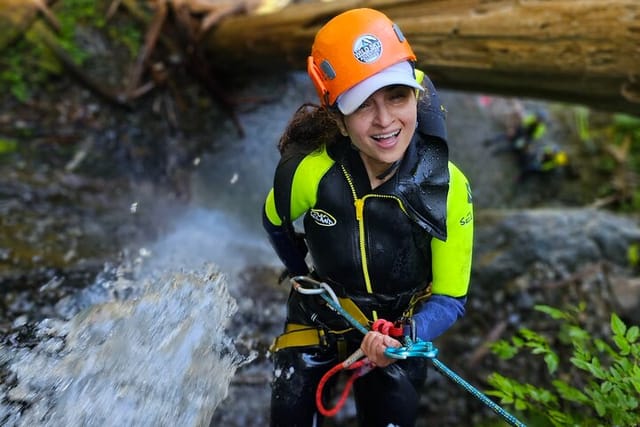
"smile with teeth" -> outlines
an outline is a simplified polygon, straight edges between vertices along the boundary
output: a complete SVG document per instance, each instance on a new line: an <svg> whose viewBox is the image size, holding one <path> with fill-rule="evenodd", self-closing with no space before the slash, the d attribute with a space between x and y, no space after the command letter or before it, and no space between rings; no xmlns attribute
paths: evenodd
<svg viewBox="0 0 640 427"><path fill-rule="evenodd" d="M382 141L387 139L396 137L399 135L400 131L401 130L396 130L396 131L384 134L377 135L373 135L372 138L378 141Z"/></svg>

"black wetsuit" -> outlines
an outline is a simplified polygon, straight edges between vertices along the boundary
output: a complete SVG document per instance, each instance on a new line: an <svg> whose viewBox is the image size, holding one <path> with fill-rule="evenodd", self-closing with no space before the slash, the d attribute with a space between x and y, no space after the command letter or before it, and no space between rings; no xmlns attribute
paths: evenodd
<svg viewBox="0 0 640 427"><path fill-rule="evenodd" d="M468 182L459 169L448 160L446 141L423 133L419 127L405 155L391 179L372 190L359 153L345 140L310 153L283 158L277 168L274 186L265 203L264 224L275 249L292 275L308 274L304 257L306 250L294 231L292 222L304 214L305 241L312 259L314 275L331 286L338 296L351 298L369 320L381 318L392 321L399 319L408 307L411 296L431 285L432 297L413 313L420 339L432 340L446 330L463 314L470 273L473 227L472 204ZM316 387L323 374L359 347L363 335L332 311L317 297L305 295L292 291L288 300L287 323L321 329L323 340L313 345L285 345L273 353L274 369L271 421L272 426L305 426L320 425L321 418L315 404ZM353 386L360 426L415 425L420 389L426 378L426 359L410 359L397 362L384 369L377 368L357 380Z"/></svg>

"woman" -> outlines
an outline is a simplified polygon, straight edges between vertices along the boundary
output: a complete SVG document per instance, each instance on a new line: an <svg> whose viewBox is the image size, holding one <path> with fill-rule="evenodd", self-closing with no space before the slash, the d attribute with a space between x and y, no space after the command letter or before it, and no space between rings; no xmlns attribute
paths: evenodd
<svg viewBox="0 0 640 427"><path fill-rule="evenodd" d="M407 330L410 323L421 340L433 341L463 315L469 281L473 234L472 202L468 182L459 169L448 160L443 108L429 79L414 68L415 55L398 27L381 12L366 8L350 10L333 18L317 32L308 63L308 72L318 92L321 106L304 105L294 116L278 144L282 155L263 213L263 223L272 244L291 276L310 275L331 287L346 310L368 328L381 318ZM385 356L384 349L401 345L397 338L373 330L364 336L318 298L291 290L288 302L285 332L273 342L272 426L314 426L323 423L315 403L316 386L325 373L360 347L376 368L356 381L353 388L360 426L415 425L420 389L426 378L427 359L416 358L398 361ZM304 234L297 232L292 223L303 216Z"/></svg>

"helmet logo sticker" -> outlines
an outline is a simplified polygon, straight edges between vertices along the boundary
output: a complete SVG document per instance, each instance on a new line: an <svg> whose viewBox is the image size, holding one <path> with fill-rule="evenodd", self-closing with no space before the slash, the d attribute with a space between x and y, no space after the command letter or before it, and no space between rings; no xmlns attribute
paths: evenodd
<svg viewBox="0 0 640 427"><path fill-rule="evenodd" d="M376 37L367 33L366 35L360 36L355 42L353 46L353 53L355 58L362 63L370 63L376 61L381 57L383 48L380 40Z"/></svg>
<svg viewBox="0 0 640 427"><path fill-rule="evenodd" d="M330 227L336 225L337 222L333 216L326 212L322 210L318 209L311 209L309 213L311 217L318 225Z"/></svg>

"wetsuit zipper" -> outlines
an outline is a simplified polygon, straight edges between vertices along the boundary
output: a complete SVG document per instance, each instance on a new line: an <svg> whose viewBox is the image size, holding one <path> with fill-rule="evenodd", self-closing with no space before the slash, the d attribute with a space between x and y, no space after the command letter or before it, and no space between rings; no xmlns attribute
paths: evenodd
<svg viewBox="0 0 640 427"><path fill-rule="evenodd" d="M400 208L405 214L407 213L401 200L397 196L382 194L368 194L361 198L358 198L352 178L343 164L341 168L352 194L354 201L355 213L358 226L358 233L359 247L361 259L361 264L367 292L372 295L373 291L368 269L367 252L365 241L364 210L365 201L369 198L383 198L396 200Z"/></svg>

